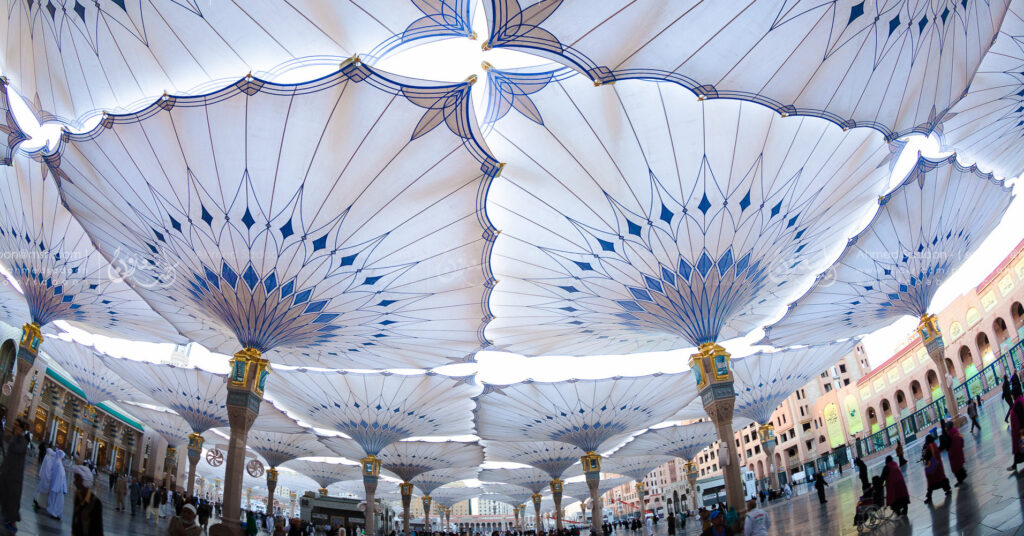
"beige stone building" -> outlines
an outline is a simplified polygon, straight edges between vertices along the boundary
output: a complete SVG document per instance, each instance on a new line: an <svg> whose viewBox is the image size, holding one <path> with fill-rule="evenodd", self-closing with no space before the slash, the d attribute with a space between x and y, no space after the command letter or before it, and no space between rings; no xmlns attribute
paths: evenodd
<svg viewBox="0 0 1024 536"><path fill-rule="evenodd" d="M855 455L870 455L878 449L890 447L897 439L914 439L920 427L931 426L943 408L936 401L943 396L939 387L939 374L949 374L961 405L967 395L997 396L997 377L1001 377L1008 366L1020 368L1024 357L1024 258L1024 240L982 282L936 313L946 346L945 370L936 369L916 333L910 333L905 345L874 370L861 344L813 381L792 394L774 412L772 418L778 443L771 461L762 449L755 424L740 430L735 434L741 466L752 472L763 487L772 471L778 471L780 483L790 481L794 473L828 469L838 462L849 463ZM664 511L670 504L690 504L684 461L677 459L652 471L645 479L647 510ZM604 503L619 517L640 511L638 497L632 483L608 491ZM720 474L718 441L697 455L698 480Z"/></svg>

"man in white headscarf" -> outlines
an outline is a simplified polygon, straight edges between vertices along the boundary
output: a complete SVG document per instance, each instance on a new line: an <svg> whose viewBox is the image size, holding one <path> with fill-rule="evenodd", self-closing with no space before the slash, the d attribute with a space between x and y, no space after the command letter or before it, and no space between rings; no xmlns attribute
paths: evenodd
<svg viewBox="0 0 1024 536"><path fill-rule="evenodd" d="M103 536L104 532L102 521L102 503L92 490L95 475L90 467L83 465L75 465L72 469L74 480L75 493L71 535L76 536Z"/></svg>
<svg viewBox="0 0 1024 536"><path fill-rule="evenodd" d="M197 508L192 504L187 502L183 507L179 516L173 517L169 523L166 534L169 536L198 536L202 533L202 528L197 521Z"/></svg>

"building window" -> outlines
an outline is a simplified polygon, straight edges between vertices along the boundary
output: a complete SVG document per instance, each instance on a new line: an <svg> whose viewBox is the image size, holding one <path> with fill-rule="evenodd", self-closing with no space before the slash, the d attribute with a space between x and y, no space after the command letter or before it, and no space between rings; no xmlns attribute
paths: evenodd
<svg viewBox="0 0 1024 536"><path fill-rule="evenodd" d="M844 364L840 364L839 367L840 372L842 373L846 373L846 365Z"/></svg>
<svg viewBox="0 0 1024 536"><path fill-rule="evenodd" d="M830 384L825 384L825 393L827 393L831 391L832 387Z"/></svg>
<svg viewBox="0 0 1024 536"><path fill-rule="evenodd" d="M850 383L850 379L847 378L843 380L843 384L844 386L848 386Z"/></svg>

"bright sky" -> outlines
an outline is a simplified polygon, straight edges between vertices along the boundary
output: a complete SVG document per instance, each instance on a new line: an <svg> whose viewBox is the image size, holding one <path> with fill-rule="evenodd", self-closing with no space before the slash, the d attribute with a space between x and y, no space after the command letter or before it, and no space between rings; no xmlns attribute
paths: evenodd
<svg viewBox="0 0 1024 536"><path fill-rule="evenodd" d="M550 381L572 378L598 378L618 375L629 376L685 370L693 347L673 351L635 354L624 360L622 356L591 356L580 358L557 356L529 358L503 352L481 352L477 357L478 363L447 366L437 370L445 374L462 375L476 372L481 380L490 383L511 383L529 378ZM549 63L542 58L508 50L481 50L482 40L452 39L415 47L388 58L376 65L378 69L414 78L455 82L476 74L478 82L472 91L479 115L486 90L486 78L482 63L486 61L498 68L513 68ZM1000 225L938 292L932 308L937 311L983 280L1024 237L1024 196L1018 196ZM89 334L59 322L78 341L95 345L101 350L116 356L158 361L171 354L172 346L110 339ZM872 365L881 364L904 343L915 327L918 319L908 317L865 337L864 342ZM53 148L60 129L54 125L39 126L22 101L12 95L12 107L21 127L33 137L21 147L30 150L48 144ZM916 136L911 138L894 172L891 185L898 183L911 167L919 150L926 156L941 156L935 139ZM228 371L227 356L211 353L198 346L192 350L192 364L221 374ZM758 350L750 344L762 337L761 329L745 337L723 342L724 346L737 358ZM474 28L479 36L487 36L482 9L477 8ZM320 73L304 70L287 73L287 81L312 78ZM780 303L779 316L784 312Z"/></svg>

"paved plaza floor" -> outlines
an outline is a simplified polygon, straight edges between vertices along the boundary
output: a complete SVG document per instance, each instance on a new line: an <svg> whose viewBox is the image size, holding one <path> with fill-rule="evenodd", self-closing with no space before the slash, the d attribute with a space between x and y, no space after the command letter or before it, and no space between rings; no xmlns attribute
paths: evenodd
<svg viewBox="0 0 1024 536"><path fill-rule="evenodd" d="M1008 425L1002 421L1007 408L998 398L986 403L979 419L983 430L971 435L969 423L962 431L965 441L965 457L969 477L960 488L953 488L949 498L945 498L941 490L934 492L932 506L924 504L926 486L923 466L920 462L920 441L907 447L905 455L909 463L903 468L911 500L906 521L887 526L874 533L892 535L1024 535L1024 465L1019 478L1006 470L1012 459ZM766 507L772 521L772 534L805 536L816 535L844 535L858 533L853 521L860 492L860 483L854 471L846 466L843 476L826 488L827 504L820 504L813 488L801 487L800 494L788 500L780 500ZM868 464L871 477L881 472L881 459L874 459ZM699 534L698 524L688 524L686 534ZM944 454L945 469L952 483L956 483ZM666 533L666 529L659 524L659 532Z"/></svg>
<svg viewBox="0 0 1024 536"><path fill-rule="evenodd" d="M981 418L983 428L980 433L970 434L968 425L963 431L969 478L961 488L954 488L948 500L940 490L934 494L932 507L923 503L926 488L923 468L919 461L920 444L910 444L905 455L909 461L904 471L912 501L907 520L885 528L875 533L897 535L921 534L944 535L1024 535L1024 476L1017 477L1005 470L1011 459L1008 425L1004 424L1005 406L996 400L985 405ZM781 500L766 507L773 524L771 534L807 536L823 534L836 535L856 534L853 519L860 490L857 476L847 467L843 475L826 489L827 504L819 504L815 493L804 488L790 500ZM45 512L35 513L32 508L32 498L36 482L36 465L33 459L28 462L18 536L70 535L72 501L70 492L65 503L64 520L52 520ZM107 491L105 475L97 479L97 491L104 503L104 523L106 536L152 536L165 534L167 520L161 520L160 525L147 525L141 512L134 517L113 510L113 494ZM699 534L699 524L691 521L686 528L685 535ZM881 471L880 460L873 460L869 467L872 476ZM658 523L656 534L667 534L666 523ZM634 536L628 531L621 536Z"/></svg>

